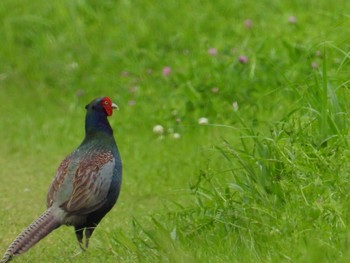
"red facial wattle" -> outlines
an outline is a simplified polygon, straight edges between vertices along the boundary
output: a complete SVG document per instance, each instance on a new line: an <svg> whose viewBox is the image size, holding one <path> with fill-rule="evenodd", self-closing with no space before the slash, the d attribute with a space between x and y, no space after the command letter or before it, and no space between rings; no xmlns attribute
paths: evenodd
<svg viewBox="0 0 350 263"><path fill-rule="evenodd" d="M107 114L107 116L111 116L113 112L113 109L118 109L118 106L117 105L113 103L109 97L104 97L101 101L100 103L104 108Z"/></svg>

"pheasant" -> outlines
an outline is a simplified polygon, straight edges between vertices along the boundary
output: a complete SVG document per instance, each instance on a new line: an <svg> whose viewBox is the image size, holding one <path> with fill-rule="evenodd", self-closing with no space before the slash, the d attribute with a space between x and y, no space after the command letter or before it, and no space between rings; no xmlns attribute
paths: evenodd
<svg viewBox="0 0 350 263"><path fill-rule="evenodd" d="M107 97L95 99L85 107L87 111L85 121L85 137L80 146L65 158L59 166L55 176L48 190L46 204L47 210L25 229L17 237L8 248L0 262L1 263L9 262L12 258L25 252L52 231L62 225L67 225L74 226L77 239L81 248L84 249L83 242L83 238L85 233L85 247L87 248L89 244L89 240L96 227L104 216L112 209L118 198L122 180L122 164L117 146L113 135L113 131L106 117L113 115L113 109L119 108Z"/></svg>

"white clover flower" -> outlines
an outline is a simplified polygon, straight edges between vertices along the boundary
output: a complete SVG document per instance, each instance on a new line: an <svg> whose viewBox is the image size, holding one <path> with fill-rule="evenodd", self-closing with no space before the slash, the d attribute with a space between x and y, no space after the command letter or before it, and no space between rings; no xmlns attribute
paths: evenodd
<svg viewBox="0 0 350 263"><path fill-rule="evenodd" d="M174 139L180 139L181 137L182 136L178 133L173 133L172 136Z"/></svg>
<svg viewBox="0 0 350 263"><path fill-rule="evenodd" d="M295 16L291 16L288 18L288 22L291 24L296 24L297 22L297 18Z"/></svg>
<svg viewBox="0 0 350 263"><path fill-rule="evenodd" d="M74 70L78 68L79 66L80 65L76 62L71 62L71 63L67 65L67 69L70 70Z"/></svg>
<svg viewBox="0 0 350 263"><path fill-rule="evenodd" d="M162 125L155 125L153 128L153 132L156 134L161 135L164 133L164 129Z"/></svg>
<svg viewBox="0 0 350 263"><path fill-rule="evenodd" d="M237 101L234 101L232 105L234 111L238 111L239 108L238 103Z"/></svg>
<svg viewBox="0 0 350 263"><path fill-rule="evenodd" d="M198 122L200 125L204 125L208 124L208 118L204 117L200 117L202 118L199 118Z"/></svg>

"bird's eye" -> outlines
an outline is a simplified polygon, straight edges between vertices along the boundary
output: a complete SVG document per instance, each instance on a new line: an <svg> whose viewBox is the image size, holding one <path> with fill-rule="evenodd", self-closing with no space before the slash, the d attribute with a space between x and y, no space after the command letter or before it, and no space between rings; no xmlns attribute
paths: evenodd
<svg viewBox="0 0 350 263"><path fill-rule="evenodd" d="M107 100L103 102L105 103L103 104L108 105L108 101Z"/></svg>

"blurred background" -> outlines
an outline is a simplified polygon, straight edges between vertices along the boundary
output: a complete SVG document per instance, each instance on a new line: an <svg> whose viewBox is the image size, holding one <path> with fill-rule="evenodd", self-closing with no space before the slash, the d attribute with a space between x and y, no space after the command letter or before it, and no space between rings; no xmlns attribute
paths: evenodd
<svg viewBox="0 0 350 263"><path fill-rule="evenodd" d="M0 247L3 252L16 235L45 209L46 192L60 161L82 141L84 134L84 106L96 97L109 96L121 109L109 118L124 162L124 178L121 195L117 205L95 232L88 252L76 255L78 249L72 228L60 228L30 251L16 260L20 262L286 262L342 261L349 254L348 235L349 212L348 187L349 51L349 1L244 1L234 0L202 1L76 0L50 1L2 0L0 7L0 150Z"/></svg>

